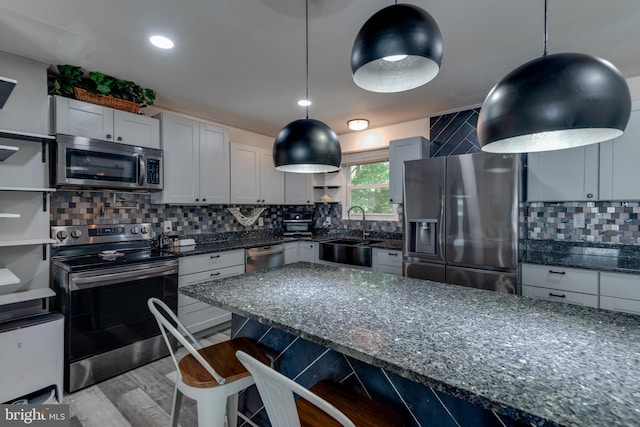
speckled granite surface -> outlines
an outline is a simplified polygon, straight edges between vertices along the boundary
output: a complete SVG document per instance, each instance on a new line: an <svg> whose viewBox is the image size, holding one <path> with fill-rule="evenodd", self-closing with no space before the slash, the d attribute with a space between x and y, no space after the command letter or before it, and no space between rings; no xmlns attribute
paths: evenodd
<svg viewBox="0 0 640 427"><path fill-rule="evenodd" d="M343 268L301 262L278 268L181 288L180 292L302 337L371 364L498 412L517 414L519 418L535 425L622 426L640 425L640 317L462 287Z"/></svg>
<svg viewBox="0 0 640 427"><path fill-rule="evenodd" d="M640 274L640 247L625 245L582 245L571 242L537 241L530 239L527 243L527 250L521 258L521 262L535 264L540 264L616 272Z"/></svg>
<svg viewBox="0 0 640 427"><path fill-rule="evenodd" d="M207 253L228 251L238 249L243 249L301 240L310 240L319 242L338 238L335 236L326 235L310 238L296 238L280 236L264 236L257 238L238 239L217 241L210 241L199 243L193 246L176 247L162 250L168 252L177 254L181 256L198 255ZM400 250L402 249L402 240L381 240L381 241L368 245L373 248L378 248Z"/></svg>

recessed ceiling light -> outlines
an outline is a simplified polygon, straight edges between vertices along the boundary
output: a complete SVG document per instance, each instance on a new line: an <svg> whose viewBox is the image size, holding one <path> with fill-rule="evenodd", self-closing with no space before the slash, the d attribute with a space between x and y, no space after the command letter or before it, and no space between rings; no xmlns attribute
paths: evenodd
<svg viewBox="0 0 640 427"><path fill-rule="evenodd" d="M368 128L369 122L367 119L352 119L347 122L348 126L351 130L358 131L363 130Z"/></svg>
<svg viewBox="0 0 640 427"><path fill-rule="evenodd" d="M311 105L311 101L304 99L302 100L300 100L296 103L300 106L304 107L309 106Z"/></svg>
<svg viewBox="0 0 640 427"><path fill-rule="evenodd" d="M174 45L173 41L166 37L157 35L154 35L149 38L150 42L155 46L162 49L170 49L174 47Z"/></svg>

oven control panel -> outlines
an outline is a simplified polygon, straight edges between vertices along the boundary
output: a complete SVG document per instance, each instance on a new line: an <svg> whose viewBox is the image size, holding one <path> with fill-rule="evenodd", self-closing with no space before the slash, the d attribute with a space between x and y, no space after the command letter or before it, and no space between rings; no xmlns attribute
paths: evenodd
<svg viewBox="0 0 640 427"><path fill-rule="evenodd" d="M76 226L57 226L51 227L51 238L56 241L55 246L85 245L89 244L140 241L151 239L151 223L143 223L141 224L96 225Z"/></svg>

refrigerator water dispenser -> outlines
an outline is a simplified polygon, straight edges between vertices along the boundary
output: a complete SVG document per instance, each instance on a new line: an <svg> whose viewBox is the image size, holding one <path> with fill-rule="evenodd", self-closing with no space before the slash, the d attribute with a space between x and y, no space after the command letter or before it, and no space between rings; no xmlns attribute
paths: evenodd
<svg viewBox="0 0 640 427"><path fill-rule="evenodd" d="M417 219L411 220L410 218L410 234L411 238L410 247L410 252L425 254L436 254L437 252L436 240L437 232L437 220L433 219Z"/></svg>

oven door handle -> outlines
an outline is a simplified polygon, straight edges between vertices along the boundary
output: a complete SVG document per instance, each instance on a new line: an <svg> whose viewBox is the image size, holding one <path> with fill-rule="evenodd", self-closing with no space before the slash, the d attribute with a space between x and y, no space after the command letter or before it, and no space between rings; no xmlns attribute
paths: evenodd
<svg viewBox="0 0 640 427"><path fill-rule="evenodd" d="M154 277L160 277L179 273L177 266L161 266L142 269L138 269L130 271L117 273L99 274L83 277L70 277L70 291L86 289L119 283L132 279L138 280L142 280Z"/></svg>

